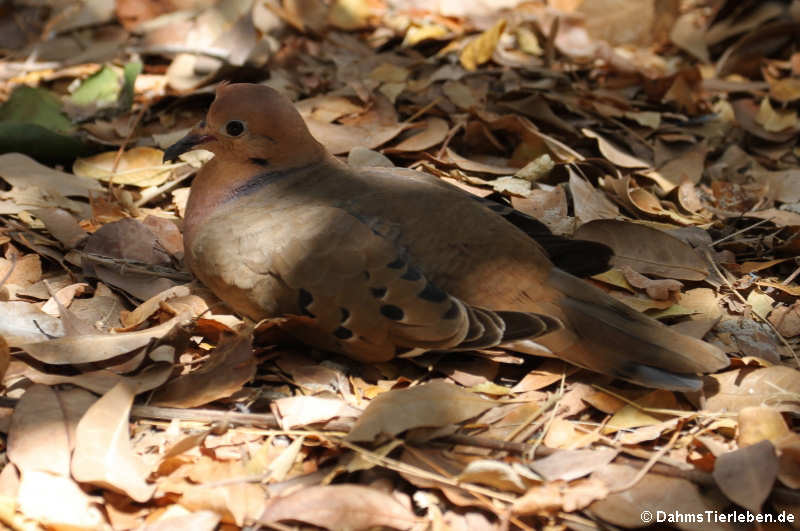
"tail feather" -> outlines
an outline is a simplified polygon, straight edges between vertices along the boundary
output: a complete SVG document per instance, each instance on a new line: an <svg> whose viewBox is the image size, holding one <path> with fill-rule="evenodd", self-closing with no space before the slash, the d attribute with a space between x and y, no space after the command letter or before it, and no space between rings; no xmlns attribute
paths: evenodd
<svg viewBox="0 0 800 531"><path fill-rule="evenodd" d="M677 390L697 389L701 386L697 373L713 372L728 366L729 360L723 352L707 342L681 334L611 298L602 290L555 268L550 276L549 285L561 293L556 303L568 324L564 330L537 340L552 350L560 357L572 363L603 373L617 376L642 385Z"/></svg>

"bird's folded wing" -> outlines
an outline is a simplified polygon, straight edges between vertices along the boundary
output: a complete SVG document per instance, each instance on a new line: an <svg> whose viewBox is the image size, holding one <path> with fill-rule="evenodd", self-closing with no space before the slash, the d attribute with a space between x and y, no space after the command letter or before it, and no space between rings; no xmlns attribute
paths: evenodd
<svg viewBox="0 0 800 531"><path fill-rule="evenodd" d="M283 326L302 340L322 348L338 351L360 360L375 361L390 359L405 349L444 350L483 348L494 346L510 338L534 337L560 328L560 322L543 316L521 312L500 312L469 306L436 286L387 232L392 228L354 216L339 207L300 204L278 211L238 209L236 214L245 230L228 236L237 242L227 256L214 257L215 263L226 262L218 271L228 271L222 281L228 285L238 286L251 297L286 301L275 311L276 315L290 315ZM251 300L241 304L242 308L262 304ZM264 285L281 292L258 292Z"/></svg>

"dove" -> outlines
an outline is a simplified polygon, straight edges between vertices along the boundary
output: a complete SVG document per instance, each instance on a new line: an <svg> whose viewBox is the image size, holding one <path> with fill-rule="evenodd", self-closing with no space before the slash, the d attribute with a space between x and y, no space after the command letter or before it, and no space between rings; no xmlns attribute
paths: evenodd
<svg viewBox="0 0 800 531"><path fill-rule="evenodd" d="M728 357L714 345L679 333L612 298L601 289L555 265L554 261L578 274L590 274L610 258L603 245L551 236L538 221L501 204L479 199L431 175L406 168L352 168L335 158L313 136L290 100L266 85L221 84L204 120L164 153L165 160L174 161L187 150L204 149L215 154L194 177L184 219L185 262L193 274L234 310L254 320L274 318L284 330L312 347L345 355L363 362L379 362L429 351L468 351L499 347L559 358L577 366L648 387L688 391L702 388L702 375L728 366Z"/></svg>

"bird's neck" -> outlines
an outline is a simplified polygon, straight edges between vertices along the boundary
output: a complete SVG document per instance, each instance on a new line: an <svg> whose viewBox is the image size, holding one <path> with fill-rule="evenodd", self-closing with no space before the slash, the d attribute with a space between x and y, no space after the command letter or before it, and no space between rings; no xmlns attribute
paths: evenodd
<svg viewBox="0 0 800 531"><path fill-rule="evenodd" d="M184 219L184 237L186 244L190 245L197 231L208 219L211 215L229 206L235 205L236 200L243 199L256 193L263 194L269 192L270 197L279 197L287 188L298 185L298 181L303 181L320 174L325 166L338 163L333 158L323 152L320 157L315 157L308 160L296 160L293 165L283 164L279 165L265 164L253 160L234 161L219 157L215 157L201 168L192 184Z"/></svg>

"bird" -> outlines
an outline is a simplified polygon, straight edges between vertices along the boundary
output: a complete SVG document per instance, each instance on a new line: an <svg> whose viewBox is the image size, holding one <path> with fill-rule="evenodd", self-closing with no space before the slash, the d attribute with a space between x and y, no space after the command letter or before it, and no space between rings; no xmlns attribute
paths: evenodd
<svg viewBox="0 0 800 531"><path fill-rule="evenodd" d="M164 160L175 162L184 152L202 148L215 154L194 176L184 218L185 263L192 273L233 310L253 320L275 318L283 330L313 348L342 354L361 362L376 363L431 351L460 352L498 347L559 358L575 365L646 387L692 392L702 388L702 375L728 367L728 357L713 344L681 334L614 299L598 287L571 273L590 274L611 256L600 243L571 241L548 233L543 224L503 204L480 199L432 175L403 167L350 167L329 153L313 136L289 98L264 84L221 83L204 119L164 152Z"/></svg>

